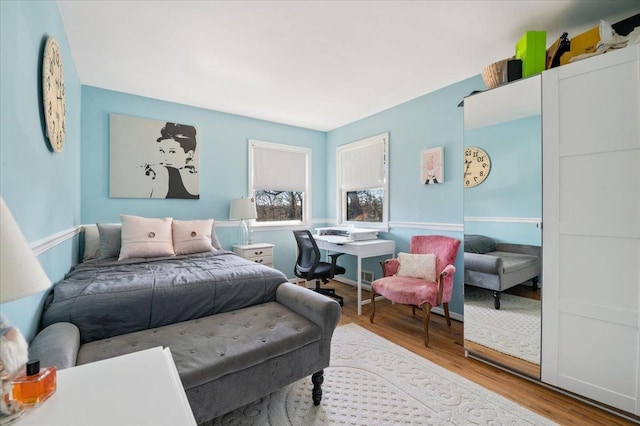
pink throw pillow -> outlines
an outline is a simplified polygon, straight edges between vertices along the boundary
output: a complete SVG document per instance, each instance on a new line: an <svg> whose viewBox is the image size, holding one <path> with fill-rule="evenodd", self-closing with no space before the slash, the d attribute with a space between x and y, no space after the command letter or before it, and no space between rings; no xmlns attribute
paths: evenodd
<svg viewBox="0 0 640 426"><path fill-rule="evenodd" d="M146 218L137 216L121 215L122 229L121 235L122 243L119 260L139 257L144 258L172 256L175 255L173 247L172 236L172 218Z"/></svg>
<svg viewBox="0 0 640 426"><path fill-rule="evenodd" d="M212 236L213 218L206 220L199 220L183 221L173 220L172 225L173 243L173 247L176 255L182 255L215 251L215 249L212 245Z"/></svg>

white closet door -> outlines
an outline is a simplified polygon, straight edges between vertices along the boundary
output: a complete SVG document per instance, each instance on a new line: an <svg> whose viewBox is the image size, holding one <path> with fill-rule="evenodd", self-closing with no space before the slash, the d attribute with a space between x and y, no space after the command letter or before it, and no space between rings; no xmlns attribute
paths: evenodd
<svg viewBox="0 0 640 426"><path fill-rule="evenodd" d="M638 59L640 47L635 46L543 72L543 298L543 313L541 376L543 381L629 412L639 415L640 303L640 71Z"/></svg>

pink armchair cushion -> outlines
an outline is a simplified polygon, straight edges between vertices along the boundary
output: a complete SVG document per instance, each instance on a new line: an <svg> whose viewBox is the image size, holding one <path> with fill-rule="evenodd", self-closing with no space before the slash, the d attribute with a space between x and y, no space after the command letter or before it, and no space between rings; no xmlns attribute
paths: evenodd
<svg viewBox="0 0 640 426"><path fill-rule="evenodd" d="M376 293L381 295L388 299L397 303L420 306L426 302L428 302L433 306L437 305L438 287L437 283L433 281L427 281L419 278L392 276L375 280L372 285Z"/></svg>

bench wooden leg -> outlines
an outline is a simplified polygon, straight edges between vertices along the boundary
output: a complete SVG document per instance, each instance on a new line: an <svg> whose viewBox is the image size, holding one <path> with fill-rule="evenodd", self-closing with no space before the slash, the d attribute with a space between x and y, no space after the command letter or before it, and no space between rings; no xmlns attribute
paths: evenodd
<svg viewBox="0 0 640 426"><path fill-rule="evenodd" d="M313 388L312 393L312 397L314 405L317 406L320 404L322 397L322 391L321 386L324 380L323 373L324 375L324 370L322 370L313 374L312 377Z"/></svg>

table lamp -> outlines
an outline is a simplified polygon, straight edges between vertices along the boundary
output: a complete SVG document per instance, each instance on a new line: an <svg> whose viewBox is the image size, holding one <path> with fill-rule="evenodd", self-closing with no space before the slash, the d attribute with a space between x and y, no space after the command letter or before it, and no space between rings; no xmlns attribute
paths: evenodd
<svg viewBox="0 0 640 426"><path fill-rule="evenodd" d="M257 213L254 198L242 198L231 200L229 218L231 220L241 220L240 226L242 227L243 239L242 244L253 244L251 231L247 224L247 219L257 219Z"/></svg>
<svg viewBox="0 0 640 426"><path fill-rule="evenodd" d="M6 205L3 199L0 195L0 303L10 302L48 289L51 283ZM23 409L16 401L10 400L7 395L11 395L11 379L22 370L28 359L28 353L26 341L18 329L10 326L8 320L0 313L0 337L3 347L0 353L0 375L2 382L2 387L0 391L0 425L10 424L23 414Z"/></svg>

